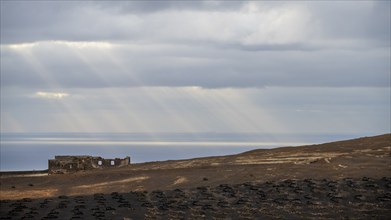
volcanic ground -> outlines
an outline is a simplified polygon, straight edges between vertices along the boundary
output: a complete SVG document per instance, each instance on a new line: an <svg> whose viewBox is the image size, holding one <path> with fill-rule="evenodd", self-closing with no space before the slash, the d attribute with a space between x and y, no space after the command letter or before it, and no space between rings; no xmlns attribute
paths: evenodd
<svg viewBox="0 0 391 220"><path fill-rule="evenodd" d="M60 175L33 174L1 173L0 203L1 211L0 219L188 219L365 219L389 219L391 212L391 134L323 144L297 147L288 147L265 150L257 150L229 156L201 158L187 160L154 162L130 165L126 167L87 171Z"/></svg>

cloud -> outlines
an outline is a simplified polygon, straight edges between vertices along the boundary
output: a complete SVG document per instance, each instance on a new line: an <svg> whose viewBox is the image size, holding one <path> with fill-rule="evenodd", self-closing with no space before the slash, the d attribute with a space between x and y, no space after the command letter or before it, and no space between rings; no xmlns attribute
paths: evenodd
<svg viewBox="0 0 391 220"><path fill-rule="evenodd" d="M88 3L81 3L76 5L72 3L32 3L11 3L5 2L3 7L8 9L3 11L2 28L2 43L8 43L29 42L53 40L72 41L121 41L159 43L191 44L196 43L222 44L259 45L282 44L305 40L300 38L306 35L310 20L309 12L298 6L268 8L262 7L252 2L245 4L232 4L236 6L235 10L222 10L218 7L211 11L203 7L201 11L198 6L212 4L205 2L196 2L184 3L176 2L148 3L120 2L111 7L101 7L102 2L96 5ZM134 13L122 13L121 9L127 11L127 7L133 9ZM41 12L38 16L30 11L36 10ZM144 13L146 8L155 12L153 13ZM17 14L24 14L18 17Z"/></svg>
<svg viewBox="0 0 391 220"><path fill-rule="evenodd" d="M218 10L223 11L235 10L246 3L246 1L204 1L160 1L151 3L147 1L122 1L115 4L103 1L97 3L102 9L114 11L118 13L130 14L151 13L155 13L161 11L184 10L191 10L214 11Z"/></svg>
<svg viewBox="0 0 391 220"><path fill-rule="evenodd" d="M106 88L70 89L63 92L41 91L43 98L27 98L25 94L37 94L27 88L2 91L1 117L7 119L1 125L2 131L11 131L22 130L26 131L91 132L207 132L254 132L266 134L281 133L365 133L369 132L378 133L384 133L390 130L390 88L296 88L276 87L263 89L251 88L243 88L205 89L196 87L134 87L130 88ZM48 96L57 98L59 93L65 93L70 94L59 101L48 101ZM74 98L74 93L88 98L83 100Z"/></svg>
<svg viewBox="0 0 391 220"><path fill-rule="evenodd" d="M48 92L44 92L38 91L40 92L37 92L33 95L36 97L47 99L56 99L58 100L63 99L70 96L69 95L68 93L62 93Z"/></svg>
<svg viewBox="0 0 391 220"><path fill-rule="evenodd" d="M1 50L2 62L2 85L15 86L24 86L39 89L49 89L53 87L68 88L140 87L145 86L197 86L207 88L237 87L241 88L250 87L285 86L294 87L307 86L334 87L389 87L390 54L388 48L374 48L370 50L332 50L310 51L267 51L259 52L239 51L230 49L206 48L193 46L128 44L124 44L105 42L82 42L48 41L31 44L13 45L3 45Z"/></svg>
<svg viewBox="0 0 391 220"><path fill-rule="evenodd" d="M1 116L7 124L1 123L2 130L47 131L137 131L147 132L160 131L220 131L239 132L243 131L266 132L346 132L389 131L389 120L390 68L390 1L340 1L336 2L318 1L118 1L111 2L99 1L0 1L1 14Z"/></svg>
<svg viewBox="0 0 391 220"><path fill-rule="evenodd" d="M336 4L333 2L322 1L307 5L314 16L315 22L318 25L316 38L324 44L336 45L347 44L349 47L362 45L381 46L385 46L390 47L390 26L391 22L390 13L390 1L363 1L358 4L352 5L352 2L346 1L341 1Z"/></svg>
<svg viewBox="0 0 391 220"><path fill-rule="evenodd" d="M304 86L337 87L390 87L390 11L388 2L276 2L236 1L232 2L214 1L175 1L149 2L130 1L102 2L21 2L1 1L1 28L2 86L25 86L37 89L66 88L92 88L158 86L197 86L206 88L287 86L296 87Z"/></svg>
<svg viewBox="0 0 391 220"><path fill-rule="evenodd" d="M67 41L117 41L139 43L160 44L164 43L193 45L200 44L238 48L247 48L253 50L269 50L288 49L295 50L327 48L361 48L376 45L389 46L390 24L390 12L387 8L387 2L340 2L336 3L322 2L291 2L221 1L163 1L159 2L137 1L124 2L120 1L107 3L103 2L11 2L7 1L2 3L1 35L3 44L54 40ZM39 15L33 12L40 11Z"/></svg>
<svg viewBox="0 0 391 220"><path fill-rule="evenodd" d="M320 113L324 112L324 111L317 109L297 109L294 111L298 112L309 113Z"/></svg>

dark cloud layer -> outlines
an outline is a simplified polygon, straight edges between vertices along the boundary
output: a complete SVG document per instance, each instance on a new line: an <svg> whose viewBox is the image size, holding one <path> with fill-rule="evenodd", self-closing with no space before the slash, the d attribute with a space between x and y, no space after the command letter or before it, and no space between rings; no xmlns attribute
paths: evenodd
<svg viewBox="0 0 391 220"><path fill-rule="evenodd" d="M107 9L116 10L123 13L151 13L160 11L165 10L205 10L209 11L222 10L235 10L239 8L247 2L245 1L204 1L199 1L127 1L119 2L114 5L110 2L100 2L98 3L102 8Z"/></svg>
<svg viewBox="0 0 391 220"><path fill-rule="evenodd" d="M86 41L93 40L97 41L102 40L127 40L131 39L133 34L131 30L126 30L126 26L116 25L117 20L115 17L130 15L142 16L144 14L155 13L163 11L178 10L205 10L209 11L222 10L235 10L246 2L236 1L223 2L199 1L117 1L113 2L99 1L95 2L81 1L58 1L54 2L42 1L1 1L1 36L3 44L41 41L48 40Z"/></svg>
<svg viewBox="0 0 391 220"><path fill-rule="evenodd" d="M324 37L333 40L345 39L351 40L364 38L381 44L389 46L390 26L390 3L386 1L364 2L284 2L222 1L124 1L109 2L101 1L96 2L64 1L49 2L45 1L1 1L1 8L2 44L40 41L44 40L93 41L129 40L151 38L148 34L156 28L163 28L182 24L188 22L185 18L174 14L189 11L213 13L238 12L245 10L249 13L265 14L269 12L273 12L268 21L274 25L273 29L279 29L279 24L272 19L279 19L278 15L296 13L289 10L300 8L310 13L309 18L313 20L306 28L317 33L311 37ZM166 13L164 15L172 14L174 20L161 21L156 20L152 22L144 20L152 14ZM252 20L260 17L253 17L241 25L246 26L257 25L250 22L262 22L262 20ZM143 26L139 28L132 27L132 22L141 22ZM192 17L191 26L193 21L202 20L198 17ZM225 27L221 26L222 30L233 24L224 23ZM154 38L164 41L159 35ZM170 21L174 24L163 23ZM215 44L217 40L211 39ZM219 32L222 36L225 32ZM206 40L201 37L199 40ZM215 22L210 19L210 23ZM155 27L153 22L157 23ZM184 34L184 38L188 37Z"/></svg>

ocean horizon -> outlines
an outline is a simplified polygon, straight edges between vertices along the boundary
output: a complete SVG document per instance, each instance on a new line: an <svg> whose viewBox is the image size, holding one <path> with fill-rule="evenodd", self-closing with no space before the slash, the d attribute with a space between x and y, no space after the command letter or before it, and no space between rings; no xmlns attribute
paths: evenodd
<svg viewBox="0 0 391 220"><path fill-rule="evenodd" d="M83 155L100 156L104 158L123 158L127 156L131 156L131 163L139 163L156 161L177 160L213 156L220 156L240 153L251 150L258 149L268 149L289 146L298 146L310 144L317 144L329 142L369 136L368 134L272 134L246 133L217 133L213 132L193 133L80 133L52 133L48 132L32 133L11 133L5 132L0 134L0 171L19 171L44 170L48 168L47 161L57 155Z"/></svg>

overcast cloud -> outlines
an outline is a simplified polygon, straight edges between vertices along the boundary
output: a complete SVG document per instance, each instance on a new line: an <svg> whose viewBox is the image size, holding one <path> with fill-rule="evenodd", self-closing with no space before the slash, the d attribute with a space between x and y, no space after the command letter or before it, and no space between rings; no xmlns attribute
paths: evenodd
<svg viewBox="0 0 391 220"><path fill-rule="evenodd" d="M94 2L80 1L1 1L1 131L191 131L286 132L354 132L369 133L390 132L390 20L390 1L314 1L142 1L100 1ZM332 122L344 122L333 129ZM80 122L69 124L69 117ZM46 123L36 124L44 119ZM32 109L28 114L24 109Z"/></svg>

